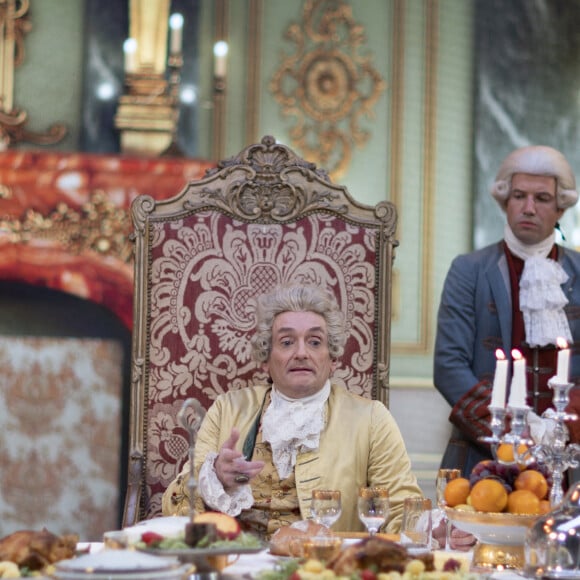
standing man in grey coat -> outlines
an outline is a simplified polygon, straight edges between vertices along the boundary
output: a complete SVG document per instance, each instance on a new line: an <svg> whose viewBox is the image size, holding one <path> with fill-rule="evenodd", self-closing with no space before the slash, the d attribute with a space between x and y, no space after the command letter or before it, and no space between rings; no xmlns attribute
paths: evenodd
<svg viewBox="0 0 580 580"><path fill-rule="evenodd" d="M578 199L574 174L564 155L549 146L529 146L514 150L502 163L490 192L508 217L503 240L484 248L455 258L446 277L439 307L434 360L434 384L452 408L449 419L454 427L441 467L460 468L466 476L478 461L491 457L489 448L478 440L489 432L491 389L496 361L496 349L501 348L509 360L512 348L518 348L526 358L527 404L539 415L552 404L552 392L546 383L556 372L557 355L556 338L564 337L572 350L570 373L571 382L580 383L580 253L556 244L555 231L565 210L575 205ZM580 395L572 388L570 408L580 410ZM569 426L572 440L579 441L580 429L577 421Z"/></svg>

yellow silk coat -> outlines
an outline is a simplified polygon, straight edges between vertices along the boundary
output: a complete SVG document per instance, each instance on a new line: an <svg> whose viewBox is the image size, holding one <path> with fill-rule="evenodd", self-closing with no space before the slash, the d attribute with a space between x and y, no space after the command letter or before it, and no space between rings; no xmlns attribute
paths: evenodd
<svg viewBox="0 0 580 580"><path fill-rule="evenodd" d="M388 487L392 511L385 531L392 533L399 533L402 516L404 497L423 495L414 476L400 431L393 417L382 403L355 395L337 385L332 385L326 408L326 418L318 450L299 454L296 461L295 478L300 511L303 519L309 518L311 493L315 489L339 489L342 497L342 515L333 526L334 531L360 531L365 530L357 515L357 495L359 487L372 485ZM208 452L217 452L229 436L233 427L240 429L238 444L240 450L258 415L270 387L257 386L229 392L219 396L208 411L198 434L195 452L195 467L198 472ZM184 513L184 507L171 501L172 496L184 496L183 484L188 478L183 477L171 483L163 497L163 514ZM180 473L187 473L188 465Z"/></svg>

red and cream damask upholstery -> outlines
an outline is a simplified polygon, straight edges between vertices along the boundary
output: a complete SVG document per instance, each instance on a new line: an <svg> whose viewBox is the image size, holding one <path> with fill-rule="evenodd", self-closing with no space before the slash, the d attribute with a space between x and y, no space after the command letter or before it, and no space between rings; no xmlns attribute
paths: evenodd
<svg viewBox="0 0 580 580"><path fill-rule="evenodd" d="M353 392L388 403L391 280L396 214L393 204L384 201L372 208L355 202L345 188L332 184L326 174L267 136L260 144L252 145L233 158L221 162L202 179L191 183L173 199L158 201L149 196L137 197L132 206L136 250L129 488L125 509L125 524L159 515L162 493L187 458L188 434L175 418L185 398L197 398L206 409L218 394L267 379L251 357L250 338L254 330L256 297L282 283L315 284L333 289L346 315L348 336L345 355L333 376Z"/></svg>

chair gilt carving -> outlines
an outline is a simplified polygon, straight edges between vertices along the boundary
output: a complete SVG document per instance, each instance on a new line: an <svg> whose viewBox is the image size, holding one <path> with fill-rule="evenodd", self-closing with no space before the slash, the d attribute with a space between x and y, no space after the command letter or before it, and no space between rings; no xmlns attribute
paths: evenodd
<svg viewBox="0 0 580 580"><path fill-rule="evenodd" d="M207 172L202 180L191 182L172 199L156 201L150 196L138 196L132 205L135 245L135 282L129 485L125 508L125 525L160 514L161 495L187 457L188 434L175 419L184 398L197 398L206 409L220 393L267 379L252 360L249 340L254 330L256 296L282 283L313 284L333 289L345 313L349 335L343 360L333 377L356 393L388 403L392 263L395 245L396 211L392 202L382 202L372 207L355 202L345 188L332 183L326 174L268 136Z"/></svg>

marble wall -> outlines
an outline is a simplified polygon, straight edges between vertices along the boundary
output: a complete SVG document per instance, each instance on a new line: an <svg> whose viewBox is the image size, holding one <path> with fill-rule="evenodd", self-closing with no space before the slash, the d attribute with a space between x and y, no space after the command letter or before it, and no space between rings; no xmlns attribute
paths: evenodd
<svg viewBox="0 0 580 580"><path fill-rule="evenodd" d="M474 245L479 248L503 236L503 220L497 220L501 213L488 191L501 161L512 149L529 144L543 144L557 148L567 156L576 173L580 178L580 149L578 145L580 134L580 0L475 0L475 33L476 37L474 147ZM569 210L562 221L568 244L580 245L577 214Z"/></svg>

